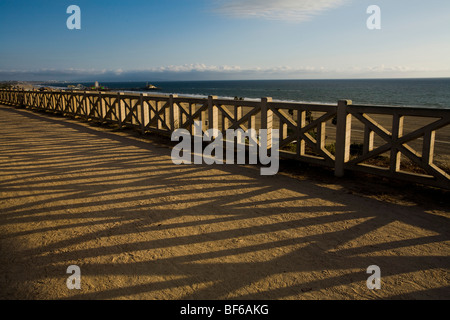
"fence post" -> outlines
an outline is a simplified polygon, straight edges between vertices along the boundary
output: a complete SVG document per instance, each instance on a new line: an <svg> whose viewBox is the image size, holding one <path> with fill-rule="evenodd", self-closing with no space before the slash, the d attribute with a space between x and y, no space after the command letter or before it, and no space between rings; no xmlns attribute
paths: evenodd
<svg viewBox="0 0 450 320"><path fill-rule="evenodd" d="M179 96L177 95L170 95L169 98L170 119L170 127L173 133L178 127L179 129L179 107L175 107L174 102L174 98L176 98Z"/></svg>
<svg viewBox="0 0 450 320"><path fill-rule="evenodd" d="M141 133L142 135L145 134L145 126L144 121L145 123L144 106L144 95L142 92L139 97L140 113L140 120L139 118ZM147 95L146 93L145 95Z"/></svg>
<svg viewBox="0 0 450 320"><path fill-rule="evenodd" d="M340 177L344 176L344 167L345 163L349 161L350 155L351 124L351 114L347 112L347 108L352 104L352 100L339 100L337 108L337 117L336 140L335 165L335 176Z"/></svg>
<svg viewBox="0 0 450 320"><path fill-rule="evenodd" d="M214 100L218 98L217 96L208 96L208 128L211 129L219 129L218 126L218 109L214 104Z"/></svg>
<svg viewBox="0 0 450 320"><path fill-rule="evenodd" d="M66 110L67 114L73 113L74 109L73 111L74 102L73 104L74 96L74 92L72 88L70 91L70 98L68 108ZM66 117L66 114L65 115Z"/></svg>
<svg viewBox="0 0 450 320"><path fill-rule="evenodd" d="M390 160L390 172L393 173L400 171L401 156L401 152L397 149L397 140L403 135L403 131L404 117L397 113L394 113L393 117L392 132L392 142ZM425 140L424 143L425 145Z"/></svg>
<svg viewBox="0 0 450 320"><path fill-rule="evenodd" d="M263 97L265 98L261 98L261 128L259 129L266 129L267 131L267 147L269 150L272 146L272 133L273 115L273 111L268 107L268 103L273 101L271 97Z"/></svg>
<svg viewBox="0 0 450 320"><path fill-rule="evenodd" d="M90 110L90 103L89 103L87 95L86 90L83 90L83 102L84 106L83 110L84 112L85 120L88 121L90 112L87 110Z"/></svg>
<svg viewBox="0 0 450 320"><path fill-rule="evenodd" d="M116 102L118 113L119 129L123 128L122 127L123 115L122 110L121 95L125 94L121 92L118 92L117 95Z"/></svg>
<svg viewBox="0 0 450 320"><path fill-rule="evenodd" d="M433 163L434 150L435 142L435 131L429 130L427 130L424 135L423 139L422 158L422 163L426 165L429 165Z"/></svg>
<svg viewBox="0 0 450 320"><path fill-rule="evenodd" d="M97 103L98 113L100 120L100 122L104 122L105 120L105 116L106 114L103 109L104 104L103 102L102 93L100 90L98 93L98 98Z"/></svg>
<svg viewBox="0 0 450 320"><path fill-rule="evenodd" d="M61 91L61 99L60 112L62 115L65 109L66 109L67 101L67 91L65 90L63 91Z"/></svg>
<svg viewBox="0 0 450 320"><path fill-rule="evenodd" d="M25 105L25 92L23 88L22 87L21 94L21 106L24 107Z"/></svg>

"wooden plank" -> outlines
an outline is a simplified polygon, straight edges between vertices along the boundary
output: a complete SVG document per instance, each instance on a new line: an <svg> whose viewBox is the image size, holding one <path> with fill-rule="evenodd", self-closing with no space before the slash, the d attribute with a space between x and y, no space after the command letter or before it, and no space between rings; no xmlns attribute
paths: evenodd
<svg viewBox="0 0 450 320"><path fill-rule="evenodd" d="M364 128L364 136L363 149L363 153L364 155L373 150L374 148L374 131L369 128L369 126L365 125Z"/></svg>
<svg viewBox="0 0 450 320"><path fill-rule="evenodd" d="M314 120L310 123L302 127L301 128L301 132L308 132L312 130L317 127L320 123L325 122L329 120L335 116L335 113L333 112L329 112L319 117L318 119Z"/></svg>
<svg viewBox="0 0 450 320"><path fill-rule="evenodd" d="M202 119L202 115L207 109L207 104L203 104L193 115L188 115L188 117L186 121L179 127L183 128L187 128L192 134L192 126L194 123L195 119ZM193 110L190 110L190 114L192 111ZM190 108L192 107L191 105Z"/></svg>
<svg viewBox="0 0 450 320"><path fill-rule="evenodd" d="M214 100L217 99L217 96L209 96L208 99L208 128L211 129L218 129L219 125L218 124L218 108L217 108L215 103Z"/></svg>
<svg viewBox="0 0 450 320"><path fill-rule="evenodd" d="M446 117L450 116L450 109L434 109L428 108L406 107L379 106L357 105L352 105L352 110L359 113L380 114L388 115L392 115L396 113L400 110L403 116L411 116L426 117L439 118Z"/></svg>
<svg viewBox="0 0 450 320"><path fill-rule="evenodd" d="M231 125L230 129L234 129L241 128L245 131L247 131L247 129L246 127L242 125L246 122L251 123L249 124L255 123L255 116L259 111L260 113L260 106L257 106L251 110L245 115L238 120L236 118L236 121ZM250 127L249 125L249 128L256 128L254 127ZM242 113L242 108L241 111Z"/></svg>
<svg viewBox="0 0 450 320"><path fill-rule="evenodd" d="M274 108L272 108L273 113L281 120L293 129L295 129L297 128L297 124L293 119L292 121L291 117L282 110Z"/></svg>
<svg viewBox="0 0 450 320"><path fill-rule="evenodd" d="M433 164L424 165L422 159L412 152L412 151L409 147L402 145L397 148L403 153L403 154L413 161L416 165L420 167L426 171L432 176L436 179L441 181L445 181L445 180L449 181L450 177L450 176L441 169L436 166Z"/></svg>
<svg viewBox="0 0 450 320"><path fill-rule="evenodd" d="M286 109L295 110L300 112L306 110L318 112L334 112L335 114L337 106L336 105L318 104L293 103L289 102L272 102L270 103L269 104L269 108Z"/></svg>
<svg viewBox="0 0 450 320"><path fill-rule="evenodd" d="M170 123L172 132L179 128L180 123L179 122L179 109L181 109L177 106L175 106L174 99L175 97L176 99L177 95L170 95L169 101L170 119Z"/></svg>
<svg viewBox="0 0 450 320"><path fill-rule="evenodd" d="M345 163L349 161L350 155L350 149L351 127L351 119L352 115L348 110L352 102L349 100L341 100L338 102L337 115L336 138L335 170L335 175L338 177L343 177L345 168Z"/></svg>
<svg viewBox="0 0 450 320"><path fill-rule="evenodd" d="M399 146L398 139L402 136L403 132L404 117L396 112L393 117L392 132L391 148L390 163L390 168L391 172L396 172L400 170L401 158L401 153L399 150Z"/></svg>
<svg viewBox="0 0 450 320"><path fill-rule="evenodd" d="M422 136L431 130L437 130L445 126L450 124L450 115L449 117L445 117L440 119L421 128L407 134L403 136L398 139L398 143L404 144L408 142L409 141L414 140Z"/></svg>
<svg viewBox="0 0 450 320"><path fill-rule="evenodd" d="M392 135L391 132L386 129L382 126L376 121L372 118L366 114L362 114L358 112L354 112L353 110L350 110L350 113L356 118L364 124L369 129L374 132L381 137L381 138L390 143L392 139Z"/></svg>
<svg viewBox="0 0 450 320"><path fill-rule="evenodd" d="M301 140L300 129L298 128L302 128L305 127L306 123L306 111L301 111L297 112L297 122L299 126L296 131L297 137L297 149L296 151L299 156L301 156L305 154L305 142L302 138Z"/></svg>
<svg viewBox="0 0 450 320"><path fill-rule="evenodd" d="M434 153L435 139L435 130L427 130L424 134L423 144L422 155L422 160L423 164L428 165L432 164L433 162Z"/></svg>
<svg viewBox="0 0 450 320"><path fill-rule="evenodd" d="M232 123L234 123L236 120L237 119L233 117L233 115L228 109L224 108L223 109L223 105L217 105L218 110L223 114L224 118L228 119Z"/></svg>

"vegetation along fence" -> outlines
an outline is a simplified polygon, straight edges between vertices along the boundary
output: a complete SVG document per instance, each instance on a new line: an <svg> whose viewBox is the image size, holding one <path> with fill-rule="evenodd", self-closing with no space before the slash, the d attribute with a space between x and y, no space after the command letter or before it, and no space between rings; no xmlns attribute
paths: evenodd
<svg viewBox="0 0 450 320"><path fill-rule="evenodd" d="M336 176L343 176L346 170L359 171L442 188L450 189L450 109L421 108L353 105L350 100L340 100L336 105L281 102L274 101L270 98L263 98L259 101L220 99L214 96L206 98L191 98L187 97L91 91L32 91L4 89L0 91L0 103L8 105L34 108L95 121L113 123L119 126L131 126L143 132L155 132L169 136L176 128L184 128L193 133L194 121L202 121L203 130L214 128L220 130L226 139L225 129L280 129L280 156L305 162L334 168Z"/></svg>

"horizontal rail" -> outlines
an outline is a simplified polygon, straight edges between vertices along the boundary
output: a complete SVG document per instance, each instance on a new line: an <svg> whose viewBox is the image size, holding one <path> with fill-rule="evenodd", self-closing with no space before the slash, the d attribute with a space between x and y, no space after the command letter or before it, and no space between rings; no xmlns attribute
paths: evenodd
<svg viewBox="0 0 450 320"><path fill-rule="evenodd" d="M438 117L448 115L450 114L450 109L436 109L416 107L404 107L382 106L355 105L352 105L352 109L357 110L360 112L379 114L390 115L397 113L400 113L405 116L431 117Z"/></svg>

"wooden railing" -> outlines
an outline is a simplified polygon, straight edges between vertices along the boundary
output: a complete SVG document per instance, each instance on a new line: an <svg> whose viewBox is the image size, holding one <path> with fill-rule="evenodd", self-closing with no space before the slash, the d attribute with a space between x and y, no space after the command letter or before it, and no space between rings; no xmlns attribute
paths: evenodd
<svg viewBox="0 0 450 320"><path fill-rule="evenodd" d="M345 170L356 170L399 179L450 188L450 175L434 163L436 132L450 124L450 110L384 107L356 106L346 107L346 114L357 119L364 127L363 148L361 153L353 159L346 159L344 166ZM407 133L403 130L406 128L405 121L406 117L418 117L431 120L423 122ZM391 131L376 121L374 115L392 116ZM411 164L420 169L420 173L416 172L412 173L402 169L403 158L408 159ZM383 165L370 164L370 160L387 153L389 160ZM379 137L381 141L378 146L374 146L375 135ZM414 142L418 143L419 138L422 145L415 147L408 145ZM450 143L446 135L444 143Z"/></svg>
<svg viewBox="0 0 450 320"><path fill-rule="evenodd" d="M434 162L436 135L437 130L445 130L443 137L445 143L450 144L450 109L409 108L353 105L350 100L341 100L335 105L276 102L269 98L263 98L259 101L233 100L222 99L212 96L205 99L184 97L140 94L82 91L38 91L10 90L2 89L0 93L0 103L15 106L22 106L39 109L94 121L116 124L120 127L133 127L143 132L155 132L169 136L175 129L182 128L194 133L194 121L200 121L204 131L212 128L220 130L226 139L226 129L279 129L280 143L280 156L334 168L336 176L343 176L346 170L364 172L443 188L450 189L450 177L448 172L450 157L450 148L441 150L439 155L442 161ZM406 117L415 117L415 128L406 134L404 122ZM417 146L421 142L420 150L409 144L414 142ZM401 167L405 160L409 160L406 168ZM358 138L361 143L354 143ZM351 150L355 145L358 150Z"/></svg>

